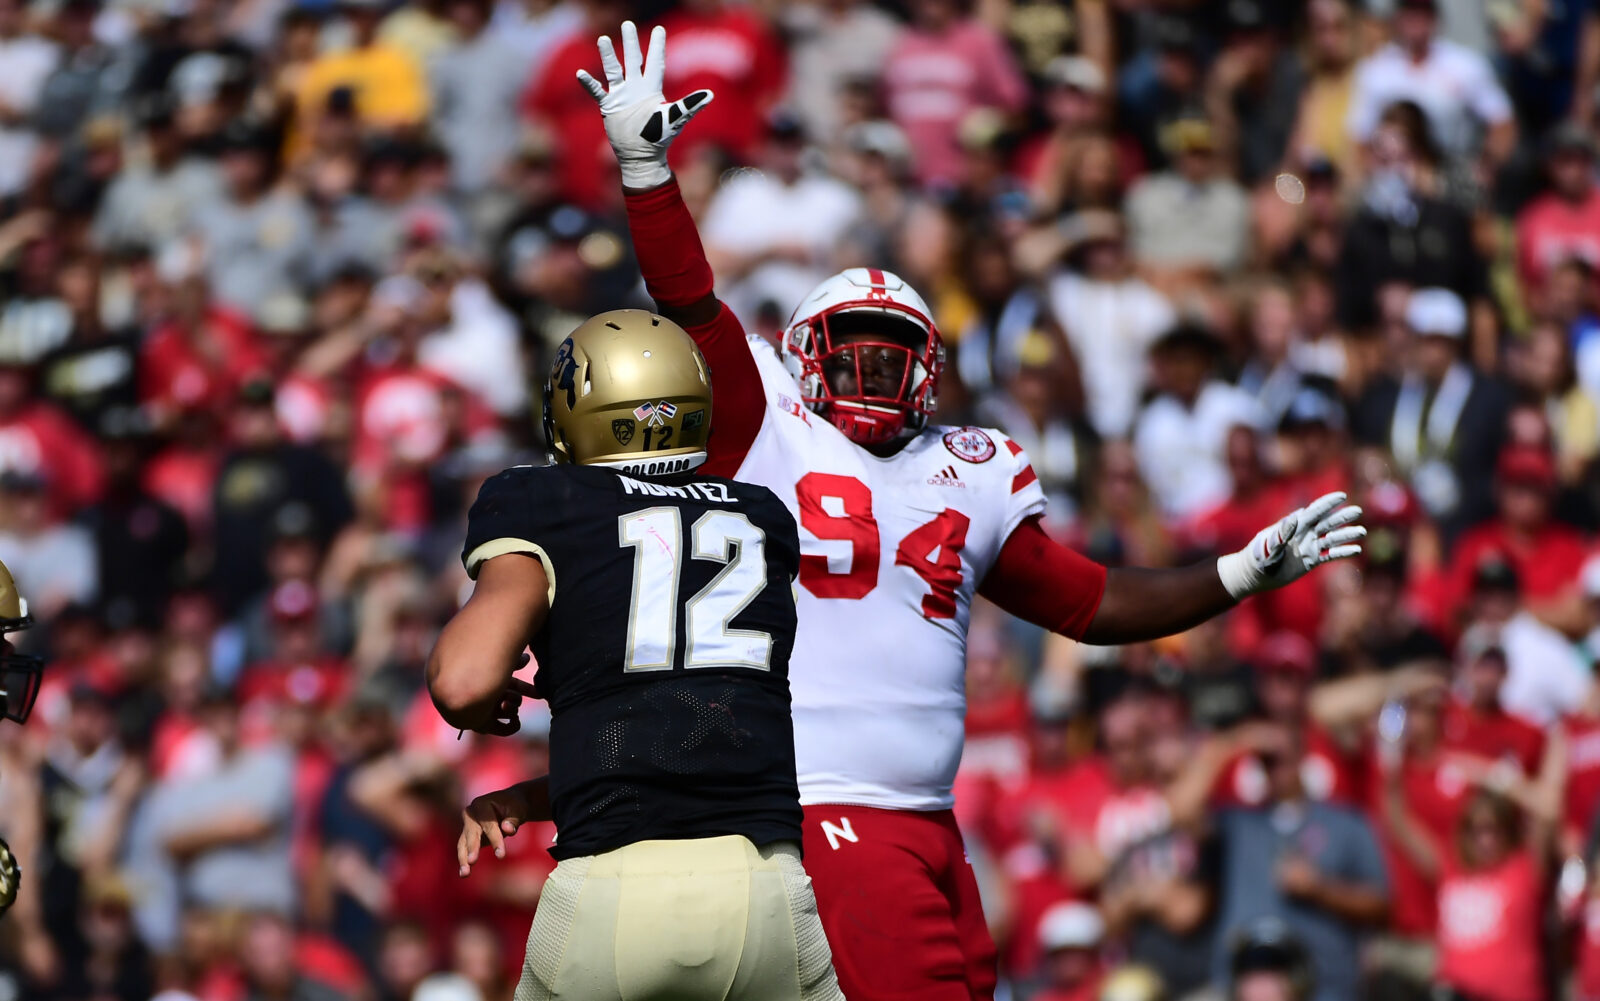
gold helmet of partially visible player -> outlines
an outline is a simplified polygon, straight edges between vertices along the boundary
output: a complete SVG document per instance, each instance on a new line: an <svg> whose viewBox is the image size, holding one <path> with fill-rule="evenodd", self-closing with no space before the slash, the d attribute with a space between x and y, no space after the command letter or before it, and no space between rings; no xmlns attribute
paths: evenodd
<svg viewBox="0 0 1600 1001"><path fill-rule="evenodd" d="M15 652L3 638L5 634L26 629L33 625L33 620L8 568L0 562L0 717L20 724L26 721L38 693L43 667L42 658Z"/></svg>
<svg viewBox="0 0 1600 1001"><path fill-rule="evenodd" d="M687 472L704 463L711 420L711 386L706 362L690 336L674 322L646 310L622 309L598 314L579 326L559 347L545 387L544 432L556 461L605 466L634 474L659 475Z"/></svg>
<svg viewBox="0 0 1600 1001"><path fill-rule="evenodd" d="M38 693L43 666L41 658L15 653L3 638L6 633L28 628L34 623L8 569L0 562L0 718L22 723L26 721ZM0 914L4 914L15 901L20 886L21 870L14 855L4 841L0 838Z"/></svg>

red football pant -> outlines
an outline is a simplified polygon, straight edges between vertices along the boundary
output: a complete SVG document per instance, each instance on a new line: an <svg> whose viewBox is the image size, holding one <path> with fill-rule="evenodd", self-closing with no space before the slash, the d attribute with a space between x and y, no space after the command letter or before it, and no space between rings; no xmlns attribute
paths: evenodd
<svg viewBox="0 0 1600 1001"><path fill-rule="evenodd" d="M978 887L952 812L918 812L823 804L804 807L804 864L810 875L842 992L851 1001L991 1001L996 983L996 950L984 919Z"/></svg>

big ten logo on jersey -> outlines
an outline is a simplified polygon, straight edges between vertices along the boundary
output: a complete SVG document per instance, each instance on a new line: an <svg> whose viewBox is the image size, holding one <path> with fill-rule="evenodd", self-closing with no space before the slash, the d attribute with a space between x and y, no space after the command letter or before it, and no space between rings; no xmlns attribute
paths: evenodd
<svg viewBox="0 0 1600 1001"><path fill-rule="evenodd" d="M726 484L708 481L700 481L679 485L671 485L638 480L625 476L618 476L626 494L659 497L670 497L724 504L738 503L738 498L732 496Z"/></svg>
<svg viewBox="0 0 1600 1001"><path fill-rule="evenodd" d="M801 526L818 540L849 542L849 563L834 561L823 552L802 552L799 579L801 585L818 599L862 600L879 586L882 541L879 523L874 515L871 488L853 476L814 472L804 475L795 486ZM928 620L954 618L958 609L957 596L965 575L961 556L971 522L965 513L947 507L932 519L909 532L896 547L894 566L908 568L928 591L921 598L921 611Z"/></svg>

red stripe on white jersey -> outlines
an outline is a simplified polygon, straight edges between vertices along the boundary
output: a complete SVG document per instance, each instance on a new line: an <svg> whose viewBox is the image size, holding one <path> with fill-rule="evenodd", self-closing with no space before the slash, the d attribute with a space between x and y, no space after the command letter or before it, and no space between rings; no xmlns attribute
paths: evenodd
<svg viewBox="0 0 1600 1001"><path fill-rule="evenodd" d="M1030 464L1015 476L1012 482L1011 492L1014 494L1031 484L1036 482L1038 478Z"/></svg>
<svg viewBox="0 0 1600 1001"><path fill-rule="evenodd" d="M1008 438L1004 442L1007 448L1013 456L1022 455L1023 448L1014 441Z"/></svg>

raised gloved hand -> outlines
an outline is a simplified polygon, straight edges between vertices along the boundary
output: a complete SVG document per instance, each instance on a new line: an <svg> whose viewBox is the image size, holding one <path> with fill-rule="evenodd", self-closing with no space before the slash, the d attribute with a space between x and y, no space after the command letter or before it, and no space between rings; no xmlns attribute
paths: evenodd
<svg viewBox="0 0 1600 1001"><path fill-rule="evenodd" d="M1230 595L1236 599L1281 587L1301 577L1320 564L1357 555L1362 551L1358 541L1366 535L1366 528L1356 523L1363 512L1358 506L1343 506L1347 495L1341 491L1327 494L1258 533L1246 547L1238 552L1220 557L1217 563L1218 574Z"/></svg>
<svg viewBox="0 0 1600 1001"><path fill-rule="evenodd" d="M641 51L636 27L632 21L624 21L621 27L623 57L620 63L609 35L596 39L607 82L603 85L584 70L577 71L578 80L599 103L608 139L620 165L623 185L632 188L651 188L665 183L672 176L667 165L667 148L691 118L710 103L715 95L708 89L697 90L679 100L670 102L662 95L666 31L658 25L652 32L647 58Z"/></svg>

